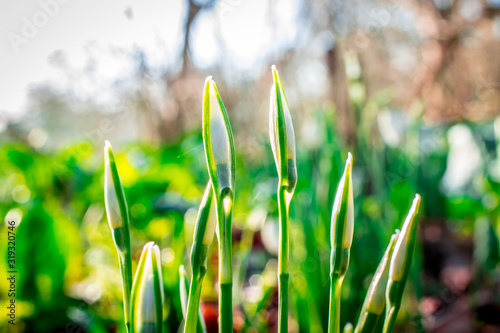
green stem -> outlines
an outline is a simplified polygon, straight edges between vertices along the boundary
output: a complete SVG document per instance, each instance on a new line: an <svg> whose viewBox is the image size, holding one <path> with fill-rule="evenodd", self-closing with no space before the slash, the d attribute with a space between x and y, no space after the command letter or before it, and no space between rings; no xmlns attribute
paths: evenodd
<svg viewBox="0 0 500 333"><path fill-rule="evenodd" d="M125 275L126 275L124 283L126 286L125 291L126 289L126 309L128 316L126 319L126 326L129 327L129 331L131 331L130 326L130 300L132 288L133 279L132 266L132 261L130 245L130 237L127 237L126 246L127 248L125 256ZM128 235L128 229L127 232Z"/></svg>
<svg viewBox="0 0 500 333"><path fill-rule="evenodd" d="M126 327L128 332L132 332L130 322L130 300L132 288L132 262L130 246L130 237L127 228L115 229L123 231L123 239L121 240L123 243L123 250L117 247L121 274L123 287L123 292L124 318Z"/></svg>
<svg viewBox="0 0 500 333"><path fill-rule="evenodd" d="M193 269L193 277L190 288L188 301L186 319L185 328L184 333L192 333L197 332L197 326L199 331L205 332L206 331L203 327L199 317L199 306L201 294L202 287L202 283L204 276L206 272L206 267L202 267L199 271L195 272Z"/></svg>
<svg viewBox="0 0 500 333"><path fill-rule="evenodd" d="M217 201L217 206L219 225L219 282L220 286L219 299L219 332L224 333L233 333L233 327L232 294L232 197L230 192L219 197Z"/></svg>
<svg viewBox="0 0 500 333"><path fill-rule="evenodd" d="M200 242L193 243L191 256L192 278L191 284L189 288L189 292L185 326L184 333L192 333L196 332L197 326L199 331L205 331L206 329L203 324L202 318L199 313L199 306L203 281L207 268L206 262L208 253L208 246L207 246ZM201 230L201 235L203 236L205 230Z"/></svg>
<svg viewBox="0 0 500 333"><path fill-rule="evenodd" d="M401 300L403 296L404 289L406 282L406 278L405 276L401 282L389 280L387 287L386 296L386 312L383 330L384 333L392 332L393 327L395 323L401 304Z"/></svg>
<svg viewBox="0 0 500 333"><path fill-rule="evenodd" d="M385 322L384 321L383 333L387 333L392 332L392 330L396 320L397 314L399 310L400 304L395 304L394 306L390 307L387 308Z"/></svg>
<svg viewBox="0 0 500 333"><path fill-rule="evenodd" d="M220 301L219 312L219 332L229 333L233 333L233 324L232 311L233 313L232 304L232 283L221 283L220 286L219 303Z"/></svg>
<svg viewBox="0 0 500 333"><path fill-rule="evenodd" d="M288 209L289 207L286 196L286 187L281 185L278 189L279 221L280 219L279 228L280 228L279 235L279 261L278 272L279 282L278 286L279 294L278 317L278 332L283 333L288 333L288 299L289 265L289 226Z"/></svg>
<svg viewBox="0 0 500 333"><path fill-rule="evenodd" d="M340 309L341 299L340 301L342 283L343 281L343 277L341 277L336 274L331 274L330 300L330 307L328 329L329 333L340 333Z"/></svg>
<svg viewBox="0 0 500 333"><path fill-rule="evenodd" d="M283 273L279 275L279 282L278 286L279 290L279 301L278 314L279 318L278 327L278 332L284 332L284 333L288 332L288 297L289 273Z"/></svg>

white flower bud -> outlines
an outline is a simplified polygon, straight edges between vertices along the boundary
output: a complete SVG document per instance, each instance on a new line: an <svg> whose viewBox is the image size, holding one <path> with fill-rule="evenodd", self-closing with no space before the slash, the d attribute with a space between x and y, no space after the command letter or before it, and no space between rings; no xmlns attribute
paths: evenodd
<svg viewBox="0 0 500 333"><path fill-rule="evenodd" d="M216 91L216 85L214 79L213 81L210 75L207 79L209 86L209 100L210 110L209 108L210 117L209 128L213 157L215 165L221 164L230 165L231 161L230 156L231 151L229 138L221 105L222 101L219 101Z"/></svg>
<svg viewBox="0 0 500 333"><path fill-rule="evenodd" d="M216 191L220 193L226 189L234 190L233 186L234 180L234 152L231 129L223 103L218 91L215 83L210 76L206 79L203 102L203 138L209 173Z"/></svg>
<svg viewBox="0 0 500 333"><path fill-rule="evenodd" d="M293 129L292 116L291 118L290 112L281 81L278 74L278 71L274 65L272 67L274 80L273 85L271 88L271 97L269 111L269 133L271 140L271 147L273 150L274 157L277 167L280 163L279 148L279 138L277 126L278 110L278 100L276 96L276 84L278 84L278 89L280 93L279 99L283 112L283 118L285 121L285 127L287 159L295 161L295 133Z"/></svg>
<svg viewBox="0 0 500 333"><path fill-rule="evenodd" d="M104 191L105 199L105 204L108 222L112 230L113 229L117 229L123 227L123 221L118 200L116 189L112 173L111 167L111 163L110 158L113 158L112 154L111 145L107 140L104 147L105 165Z"/></svg>
<svg viewBox="0 0 500 333"><path fill-rule="evenodd" d="M276 68L273 64L272 68L273 74L273 85L271 89L270 108L269 116L270 118L270 128L269 126L271 145L272 149L278 171L280 174L281 159L279 145L279 136L278 119L279 115L278 102L282 107L283 117L285 125L285 131L286 143L285 141L286 149L286 160L288 172L286 176L289 181L291 186L294 187L296 180L296 149L294 129L288 105L282 85ZM276 85L278 85L279 98L278 100Z"/></svg>
<svg viewBox="0 0 500 333"><path fill-rule="evenodd" d="M134 315L134 323L135 331L142 332L144 327L151 327L151 323L157 325L162 321L158 318L156 308L159 302L162 308L164 300L160 253L159 247L152 242L148 242L144 247L139 266L137 272L141 276L137 276L133 284L138 284L134 289ZM160 295L156 294L159 289Z"/></svg>
<svg viewBox="0 0 500 333"><path fill-rule="evenodd" d="M217 218L216 205L215 200L212 200L212 202L210 206L210 209L206 227L205 232L202 243L206 246L210 246L213 240L216 228L217 222ZM210 188L210 192L214 189Z"/></svg>
<svg viewBox="0 0 500 333"><path fill-rule="evenodd" d="M418 211L421 198L420 195L416 194L411 207L405 221L400 234L396 243L391 261L389 276L392 280L398 282L403 279L405 271L407 268L408 259L408 255L412 255L413 250L408 254L408 248L410 244L413 244L414 240L417 220L415 218Z"/></svg>
<svg viewBox="0 0 500 333"><path fill-rule="evenodd" d="M335 244L336 235L335 234L335 223L337 223L338 218L338 214L340 214L342 206L345 205L346 209L345 224L343 229L342 242L342 249L348 249L352 246L354 223L354 208L353 197L352 174L352 157L351 153L348 153L348 157L346 163L344 173L339 183L333 207L331 235L331 245ZM347 196L344 197L345 188L347 185Z"/></svg>
<svg viewBox="0 0 500 333"><path fill-rule="evenodd" d="M391 256L394 246L399 234L399 230L396 230L395 234L392 235L391 239L382 259L375 273L367 293L367 311L378 315L382 314L384 310L386 301L386 286L387 282Z"/></svg>

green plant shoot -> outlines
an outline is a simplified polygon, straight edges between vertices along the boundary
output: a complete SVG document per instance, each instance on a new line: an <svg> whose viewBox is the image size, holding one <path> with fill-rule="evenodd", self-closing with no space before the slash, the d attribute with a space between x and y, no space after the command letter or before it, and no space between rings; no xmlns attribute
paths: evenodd
<svg viewBox="0 0 500 333"><path fill-rule="evenodd" d="M118 254L123 286L124 315L127 331L131 333L130 322L130 297L132 286L132 265L130 237L128 209L123 189L120 180L110 142L106 140L104 149L105 165L104 192L106 210L108 222L112 232L112 235Z"/></svg>
<svg viewBox="0 0 500 333"><path fill-rule="evenodd" d="M144 247L138 266L134 280L131 297L131 324L134 333L162 333L164 296L160 252L159 247L152 242L148 242Z"/></svg>
<svg viewBox="0 0 500 333"><path fill-rule="evenodd" d="M400 308L405 286L407 280L413 257L417 226L417 216L421 199L420 195L416 194L403 226L400 234L396 242L391 259L387 286L386 291L386 313L383 332L387 333L392 331L398 312Z"/></svg>
<svg viewBox="0 0 500 333"><path fill-rule="evenodd" d="M375 328L381 319L383 320L386 301L385 297L385 293L388 277L390 262L394 247L399 234L399 230L396 231L391 238L388 246L379 264L368 289L354 333L369 333L374 332Z"/></svg>
<svg viewBox="0 0 500 333"><path fill-rule="evenodd" d="M233 333L232 312L232 218L234 195L235 167L235 158L233 137L227 113L215 83L210 76L206 78L203 100L203 115L202 122L203 138L209 175L213 185L218 223L219 257L219 333Z"/></svg>
<svg viewBox="0 0 500 333"><path fill-rule="evenodd" d="M329 333L340 333L340 300L342 283L348 268L350 252L353 237L354 221L353 189L352 186L352 155L348 153L345 169L338 186L332 212L331 229L331 264L330 277L331 281L330 294L330 306L328 328Z"/></svg>
<svg viewBox="0 0 500 333"><path fill-rule="evenodd" d="M179 289L181 301L182 310L184 321L184 326L186 320L188 304L188 293L190 286L186 270L184 265L179 265ZM207 329L206 328L206 324L200 307L199 309L198 318L197 332L206 333Z"/></svg>
<svg viewBox="0 0 500 333"><path fill-rule="evenodd" d="M195 227L191 252L192 281L189 290L189 296L187 304L186 322L184 333L196 332L199 314L199 308L202 284L207 268L207 256L209 247L213 240L217 221L216 221L214 212L211 212L213 193L212 183L210 180L206 187L203 198L201 202Z"/></svg>
<svg viewBox="0 0 500 333"><path fill-rule="evenodd" d="M271 145L279 177L278 191L279 221L279 228L278 283L279 292L278 315L278 331L281 333L288 332L288 295L289 273L289 209L292 197L295 190L297 179L295 135L288 105L278 72L274 64L272 67L273 81L273 85L271 89L270 106L270 137Z"/></svg>

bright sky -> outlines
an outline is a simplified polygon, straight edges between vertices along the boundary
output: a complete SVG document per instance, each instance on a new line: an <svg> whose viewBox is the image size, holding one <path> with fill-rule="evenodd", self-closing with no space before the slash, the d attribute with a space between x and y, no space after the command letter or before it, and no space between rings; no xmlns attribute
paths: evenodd
<svg viewBox="0 0 500 333"><path fill-rule="evenodd" d="M139 47L153 66L172 65L179 53L183 35L182 28L185 12L185 0L34 0L11 0L0 2L0 92L0 113L6 112L13 116L26 111L27 94L31 86L48 82L58 88L82 91L88 96L94 97L118 78L126 76L134 67L129 55ZM296 33L296 1L279 0L274 9L277 22L272 21L269 14L269 2L265 0L219 0L214 10L201 14L194 27L192 43L195 63L201 67L209 66L221 56L220 43L215 32L220 31L225 47L225 66L236 67L243 71L252 69L265 55L263 51L274 52L280 47L292 41ZM48 59L61 50L68 65L81 73L86 69L93 73L93 80L88 80L76 87L71 87L66 75L52 65Z"/></svg>

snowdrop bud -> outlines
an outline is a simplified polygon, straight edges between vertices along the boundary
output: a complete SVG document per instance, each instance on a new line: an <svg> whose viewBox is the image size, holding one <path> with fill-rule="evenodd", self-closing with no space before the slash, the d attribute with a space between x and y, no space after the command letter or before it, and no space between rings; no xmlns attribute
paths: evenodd
<svg viewBox="0 0 500 333"><path fill-rule="evenodd" d="M105 177L104 184L105 204L108 222L112 230L118 229L123 227L123 221L120 209L120 205L118 199L118 195L123 196L120 184L115 184L115 180L119 182L110 142L106 141L104 149L105 163ZM113 173L115 173L115 177L113 177Z"/></svg>
<svg viewBox="0 0 500 333"><path fill-rule="evenodd" d="M156 332L158 327L161 327L162 321L162 313L164 299L161 269L160 252L159 247L152 242L148 242L144 247L134 281L134 285L132 291L132 311L134 331L139 333L152 332Z"/></svg>
<svg viewBox="0 0 500 333"><path fill-rule="evenodd" d="M411 262L411 256L413 255L413 251L416 233L417 219L414 219L418 212L421 199L420 195L416 194L399 236L395 245L394 251L392 256L389 275L390 279L396 282L402 281L409 270L409 265Z"/></svg>
<svg viewBox="0 0 500 333"><path fill-rule="evenodd" d="M351 153L348 153L348 157L346 163L344 173L339 183L333 207L332 217L331 240L332 247L333 245L340 241L342 245L342 249L350 249L352 244L354 224L354 206L353 199L352 176L352 157ZM342 234L336 235L337 230Z"/></svg>
<svg viewBox="0 0 500 333"><path fill-rule="evenodd" d="M210 206L210 210L208 218L207 225L205 232L205 234L203 240L203 244L207 246L210 246L213 240L216 228L217 222L217 215L215 202L214 200Z"/></svg>
<svg viewBox="0 0 500 333"><path fill-rule="evenodd" d="M222 109L216 93L215 82L211 79L209 79L209 90L210 98L209 96L210 108L210 125L211 141L214 161L216 165L219 164L230 164L230 152L229 137L226 128Z"/></svg>
<svg viewBox="0 0 500 333"><path fill-rule="evenodd" d="M152 258L153 268L156 280L155 281L156 286L159 288L160 295L161 301L161 308L163 308L163 303L164 305L165 298L163 290L162 266L161 261L161 252L158 245L154 245L152 248Z"/></svg>
<svg viewBox="0 0 500 333"><path fill-rule="evenodd" d="M344 327L343 332L344 333L351 333L353 332L353 328L354 328L352 324L348 322Z"/></svg>
<svg viewBox="0 0 500 333"><path fill-rule="evenodd" d="M271 89L270 108L269 116L270 118L270 128L269 126L271 145L278 172L282 178L286 181L290 191L294 190L297 181L296 158L296 149L294 129L288 105L278 72L275 66L272 66L273 76L273 85ZM286 161L286 175L281 175L282 166L281 165L282 161ZM284 138L283 143L285 146L282 152L280 148L280 137ZM284 126L280 126L280 121L282 121Z"/></svg>
<svg viewBox="0 0 500 333"><path fill-rule="evenodd" d="M217 219L215 205L215 200L213 200L213 190L212 183L213 182L209 181L206 187L200 206L198 213L197 220L193 237L193 242L195 242L202 237L202 244L206 246L210 246L213 240L216 227L217 223ZM198 235L198 232L203 232L203 235ZM205 224L204 229L201 224Z"/></svg>
<svg viewBox="0 0 500 333"><path fill-rule="evenodd" d="M206 80L205 86L203 108L203 136L207 158L207 162L210 172L216 179L212 179L217 189L221 191L225 188L232 189L233 185L234 171L234 156L231 130L224 105L214 81L210 75Z"/></svg>
<svg viewBox="0 0 500 333"><path fill-rule="evenodd" d="M385 295L390 263L390 261L395 244L399 234L399 230L396 230L395 234L393 234L390 241L388 246L378 267L374 275L367 294L367 302L366 311L379 315L383 313L385 307L386 297Z"/></svg>

